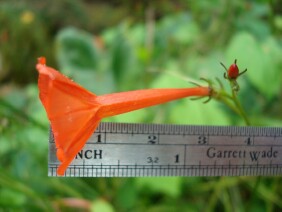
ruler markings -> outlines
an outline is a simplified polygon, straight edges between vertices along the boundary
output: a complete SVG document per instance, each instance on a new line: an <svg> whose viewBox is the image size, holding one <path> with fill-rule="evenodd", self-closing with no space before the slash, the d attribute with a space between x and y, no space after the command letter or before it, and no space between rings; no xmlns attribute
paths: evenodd
<svg viewBox="0 0 282 212"><path fill-rule="evenodd" d="M80 177L109 177L116 176L120 177L141 176L217 176L264 175L282 175L282 128L264 127L234 127L175 125L149 124L101 123L96 131L76 158L66 171L65 176ZM56 158L56 148L54 142L53 136L50 129L49 142L49 176L57 176L56 171L59 163Z"/></svg>
<svg viewBox="0 0 282 212"><path fill-rule="evenodd" d="M197 167L193 166L177 167L164 166L157 167L159 166L147 166L143 165L132 167L119 167L119 169L124 168L128 170L129 169L136 171L135 175L138 176L184 176L180 173L185 173L184 171L180 172L179 170L185 170L189 172L192 170L196 170L195 176L223 176L230 175L234 176L238 175L242 175L242 173L234 174L234 169L237 170L243 168L244 172L243 176L244 175L256 175L256 170L258 169L263 170L262 174L271 175L276 175L277 173L272 171L281 170L282 167L277 164L272 164L272 166L262 165L252 165L236 166L226 166L222 165L217 167L214 170L212 166L206 165L197 166ZM109 165L110 172L110 176L124 176L117 171L117 166L113 165ZM102 166L100 172L97 166L96 168L98 175L96 176L103 176L107 175L107 170L108 170L107 166ZM82 166L78 167L75 168L80 170L80 176L83 176L82 170L86 170ZM165 174L160 170L167 170ZM270 170L269 168L275 168ZM143 171L147 169L147 172ZM211 171L217 171L216 173Z"/></svg>
<svg viewBox="0 0 282 212"><path fill-rule="evenodd" d="M152 132L151 128L155 129L155 131L160 131L164 134L179 134L179 132L185 132L185 134L190 135L187 132L193 132L192 134L204 134L205 130L211 134L218 135L222 134L231 135L233 134L238 135L238 131L239 133L243 133L242 136L254 134L261 136L265 135L267 136L278 135L282 136L282 128L262 127L240 127L228 126L220 127L219 129L225 129L224 133L215 133L218 128L217 126L193 126L177 125L151 124L135 124L113 123L101 123L97 129L96 132L119 133L123 133L121 129L128 129L127 133L137 131L140 133L147 134L148 132ZM167 128L167 126L170 126L166 132L162 131L163 128ZM134 130L137 126L139 129Z"/></svg>
<svg viewBox="0 0 282 212"><path fill-rule="evenodd" d="M111 143L107 143L102 145L131 145L136 146L140 145L147 146L149 145L145 143L117 143L113 142ZM152 144L150 145L163 146L197 146L201 146L198 144L179 144L175 143L177 144ZM253 147L267 147L271 146L276 147L281 147L281 145L277 144L259 144L255 145L246 145L244 146ZM209 144L205 146L215 146L230 147L235 146L233 147L239 146L243 146L239 144ZM96 142L87 142L87 145L93 144L96 148L97 145L100 145Z"/></svg>

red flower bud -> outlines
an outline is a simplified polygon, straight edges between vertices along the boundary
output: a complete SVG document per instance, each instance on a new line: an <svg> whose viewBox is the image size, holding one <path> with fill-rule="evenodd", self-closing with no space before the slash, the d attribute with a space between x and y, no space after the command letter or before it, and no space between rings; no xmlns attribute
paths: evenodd
<svg viewBox="0 0 282 212"><path fill-rule="evenodd" d="M237 65L236 63L236 59L235 62L229 67L228 72L228 78L231 79L235 79L237 78L239 74L239 70Z"/></svg>
<svg viewBox="0 0 282 212"><path fill-rule="evenodd" d="M236 58L234 62L229 68L228 70L225 65L222 63L220 63L224 68L226 71L226 73L224 73L224 78L231 80L233 80L233 81L237 79L240 75L244 74L247 70L246 68L243 72L239 73L239 69L237 65L237 61Z"/></svg>

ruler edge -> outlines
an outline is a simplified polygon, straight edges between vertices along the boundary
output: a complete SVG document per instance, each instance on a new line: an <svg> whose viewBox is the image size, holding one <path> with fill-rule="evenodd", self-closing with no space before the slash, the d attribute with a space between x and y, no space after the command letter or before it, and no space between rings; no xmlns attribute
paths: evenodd
<svg viewBox="0 0 282 212"><path fill-rule="evenodd" d="M192 131L194 129L200 129L198 134L205 135L215 135L207 133L207 129L214 129L218 128L223 129L227 129L229 133L219 135L225 136L229 136L237 135L239 134L232 134L233 130L237 131L243 129L246 134L240 134L239 136L250 136L254 135L259 136L273 136L278 134L278 137L282 137L282 127L274 126L276 127L268 126L235 126L231 125L227 126L223 125L194 125L174 124L170 124L148 123L136 123L106 122L101 122L96 129L92 134L99 133L107 133L105 132L117 133L126 132L117 129L125 126L127 129L131 127L133 129L134 127L137 128L140 126L146 127L149 129L153 127L159 133L158 129L167 128L174 129L178 128L182 128L183 130L178 132L174 134L170 133L161 133L164 135L191 135L183 133L188 130ZM49 130L49 143L54 142L54 137L52 131L51 124ZM260 134L255 132L264 132L270 129L271 134L263 133ZM154 133L155 130L146 132L146 133ZM134 132L127 130L126 133Z"/></svg>

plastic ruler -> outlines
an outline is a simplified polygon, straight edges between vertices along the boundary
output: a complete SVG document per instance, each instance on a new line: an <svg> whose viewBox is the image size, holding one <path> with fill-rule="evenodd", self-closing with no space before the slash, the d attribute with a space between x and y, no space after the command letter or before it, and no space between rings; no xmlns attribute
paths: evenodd
<svg viewBox="0 0 282 212"><path fill-rule="evenodd" d="M247 127L225 126L203 126L156 124L110 123L105 122L100 124L84 147L77 155L65 173L65 177L128 177L151 176L260 176L273 176L282 175L282 128L278 127ZM50 133L49 146L48 176L57 176L56 172L59 162L56 157L56 149L52 133Z"/></svg>

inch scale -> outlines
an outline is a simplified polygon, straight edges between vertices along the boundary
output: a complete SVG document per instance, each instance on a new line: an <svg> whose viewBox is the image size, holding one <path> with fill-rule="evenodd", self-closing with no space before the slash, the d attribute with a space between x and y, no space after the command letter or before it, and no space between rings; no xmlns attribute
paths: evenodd
<svg viewBox="0 0 282 212"><path fill-rule="evenodd" d="M158 124L140 124L110 123L104 122L99 125L84 147L77 155L65 173L65 177L128 177L151 176L276 176L282 175L282 128L278 127L245 127L223 126L202 126L180 125ZM49 149L48 176L57 176L57 169L59 162L56 157L56 149L52 134L50 132Z"/></svg>

